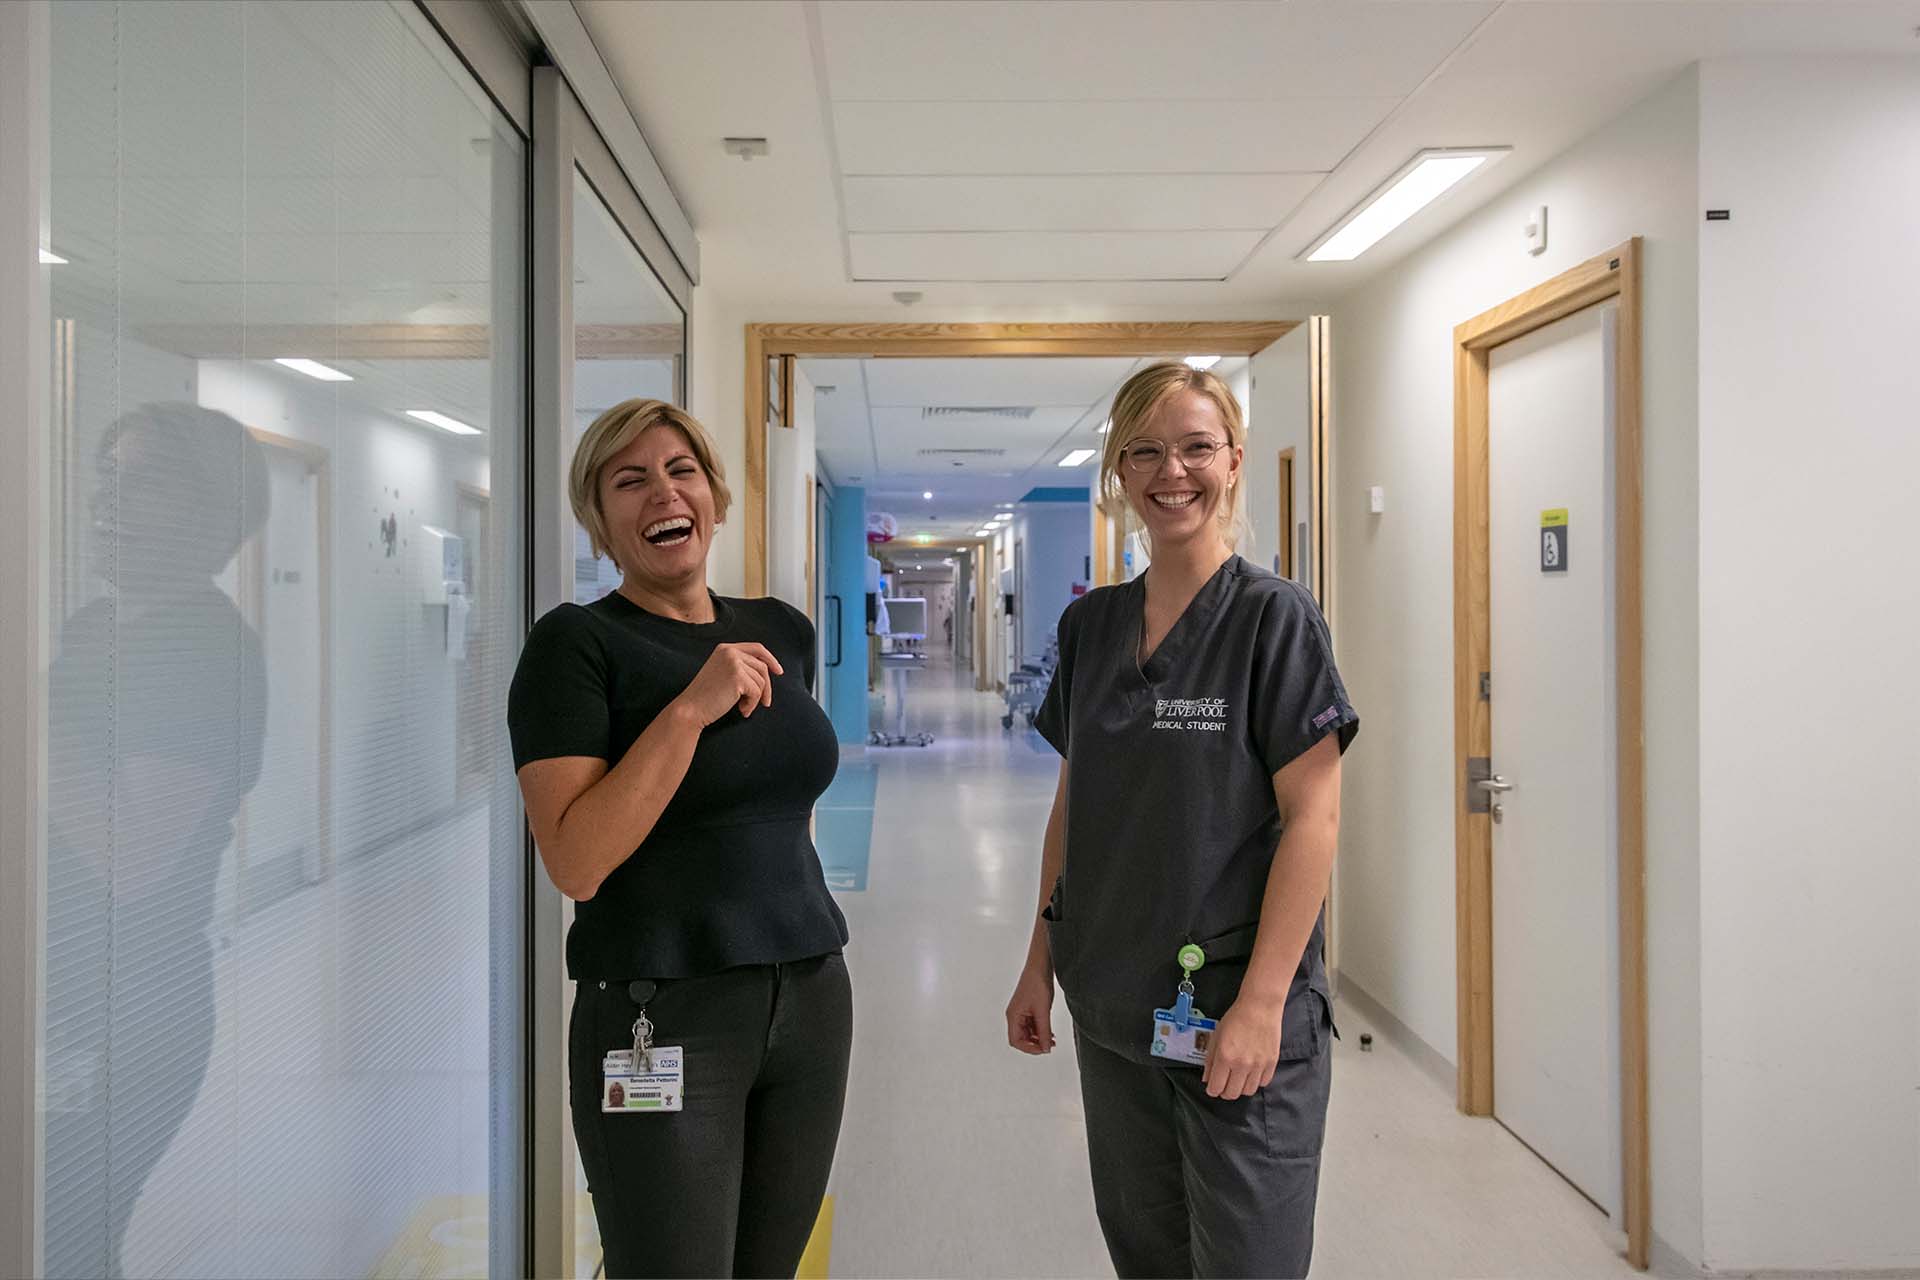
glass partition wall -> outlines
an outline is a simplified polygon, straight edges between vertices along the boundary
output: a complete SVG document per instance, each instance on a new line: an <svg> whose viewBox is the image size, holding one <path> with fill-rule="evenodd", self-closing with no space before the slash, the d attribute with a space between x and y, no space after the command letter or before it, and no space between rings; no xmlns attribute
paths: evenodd
<svg viewBox="0 0 1920 1280"><path fill-rule="evenodd" d="M558 942L566 912L531 858L506 741L505 694L527 625L561 598L594 598L616 583L582 551L564 500L564 458L579 428L630 395L683 400L689 284L567 86L568 129L531 138L413 0L57 0L47 9L48 298L46 793L38 1019L39 1247L46 1276L508 1276L593 1266L592 1237L569 1259L575 1212L554 1019L564 1016ZM556 256L536 245L530 216L559 207L570 231ZM564 386L536 374L565 350Z"/></svg>

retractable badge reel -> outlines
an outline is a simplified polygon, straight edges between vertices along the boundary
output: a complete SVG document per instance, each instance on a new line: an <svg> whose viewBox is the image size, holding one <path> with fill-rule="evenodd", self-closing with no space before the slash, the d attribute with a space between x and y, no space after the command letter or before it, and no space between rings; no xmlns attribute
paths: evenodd
<svg viewBox="0 0 1920 1280"><path fill-rule="evenodd" d="M645 1000L650 999L656 984L638 981L629 987L629 993L641 1007L632 1027L632 1049L609 1051L603 1060L603 1112L677 1112L683 1109L684 1081L683 1052L681 1046L658 1046L653 1043L654 1027L647 1014Z"/></svg>
<svg viewBox="0 0 1920 1280"><path fill-rule="evenodd" d="M1206 959L1203 948L1188 942L1175 955L1182 974L1172 1007L1154 1010L1150 1051L1153 1056L1173 1062L1201 1066L1205 1064L1212 1034L1217 1029L1217 1021L1204 1015L1193 1003L1194 988L1191 976L1203 967Z"/></svg>

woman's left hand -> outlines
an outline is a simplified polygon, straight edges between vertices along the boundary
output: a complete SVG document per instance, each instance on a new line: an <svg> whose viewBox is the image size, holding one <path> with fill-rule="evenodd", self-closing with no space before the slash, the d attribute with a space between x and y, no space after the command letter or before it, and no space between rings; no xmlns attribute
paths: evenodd
<svg viewBox="0 0 1920 1280"><path fill-rule="evenodd" d="M1203 1080L1208 1096L1230 1101L1252 1095L1272 1081L1279 1058L1284 1001L1260 1001L1244 997L1233 1004L1217 1025L1203 1070Z"/></svg>

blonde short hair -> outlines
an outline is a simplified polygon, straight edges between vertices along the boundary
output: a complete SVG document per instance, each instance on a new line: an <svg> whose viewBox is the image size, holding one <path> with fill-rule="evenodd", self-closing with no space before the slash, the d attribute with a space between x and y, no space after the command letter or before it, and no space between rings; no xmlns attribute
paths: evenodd
<svg viewBox="0 0 1920 1280"><path fill-rule="evenodd" d="M1243 409L1225 382L1211 371L1193 368L1183 362L1169 361L1152 364L1132 375L1115 395L1100 468L1098 498L1100 509L1110 517L1129 514L1122 476L1125 451L1146 432L1153 417L1166 402L1181 391L1193 391L1215 403L1230 446L1241 450L1247 441ZM1243 529L1241 485L1231 486L1219 516L1222 534L1231 546L1237 544Z"/></svg>
<svg viewBox="0 0 1920 1280"><path fill-rule="evenodd" d="M611 460L641 435L657 426L677 428L686 438L694 456L706 475L713 495L716 524L724 521L732 499L715 442L698 420L676 406L654 399L636 398L619 403L598 416L586 430L575 449L569 472L569 495L575 518L587 530L594 555L613 558L599 493L600 476Z"/></svg>

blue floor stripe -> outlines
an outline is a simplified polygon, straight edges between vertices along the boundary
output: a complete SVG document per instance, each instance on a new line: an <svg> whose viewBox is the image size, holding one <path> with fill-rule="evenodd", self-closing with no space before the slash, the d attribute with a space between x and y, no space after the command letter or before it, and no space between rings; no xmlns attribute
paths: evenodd
<svg viewBox="0 0 1920 1280"><path fill-rule="evenodd" d="M877 766L858 760L842 762L837 776L816 806L816 845L829 890L863 892L867 887L877 781Z"/></svg>

